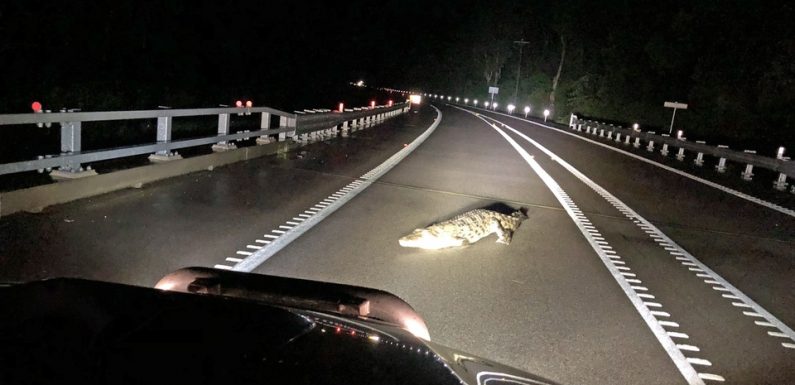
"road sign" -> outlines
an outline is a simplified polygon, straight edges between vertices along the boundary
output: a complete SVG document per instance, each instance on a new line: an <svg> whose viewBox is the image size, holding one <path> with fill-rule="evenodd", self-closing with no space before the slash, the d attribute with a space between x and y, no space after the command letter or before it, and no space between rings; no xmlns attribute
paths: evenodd
<svg viewBox="0 0 795 385"><path fill-rule="evenodd" d="M677 109L687 109L688 105L684 103L672 102L665 102L664 105L664 107Z"/></svg>
<svg viewBox="0 0 795 385"><path fill-rule="evenodd" d="M664 102L664 107L668 108L672 108L674 109L670 126L669 131L669 136L671 133L673 128L676 111L677 109L681 109L686 110L688 106L688 105L684 103L672 102Z"/></svg>
<svg viewBox="0 0 795 385"><path fill-rule="evenodd" d="M491 94L498 94L499 88L497 87L489 87L489 89L488 93Z"/></svg>

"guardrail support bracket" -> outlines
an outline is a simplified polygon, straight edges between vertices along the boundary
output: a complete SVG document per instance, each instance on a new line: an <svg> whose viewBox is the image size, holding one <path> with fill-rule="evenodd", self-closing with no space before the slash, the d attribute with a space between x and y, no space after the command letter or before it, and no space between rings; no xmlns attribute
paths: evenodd
<svg viewBox="0 0 795 385"><path fill-rule="evenodd" d="M721 173L725 172L726 168L726 158L719 158L719 162L718 165L715 166L716 171L720 173Z"/></svg>

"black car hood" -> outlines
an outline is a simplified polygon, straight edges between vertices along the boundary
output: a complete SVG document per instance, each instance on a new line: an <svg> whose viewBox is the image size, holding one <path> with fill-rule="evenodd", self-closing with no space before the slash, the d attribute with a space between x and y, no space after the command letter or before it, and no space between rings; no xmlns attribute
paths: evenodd
<svg viewBox="0 0 795 385"><path fill-rule="evenodd" d="M549 384L547 380L474 356L420 339L403 329L389 323L266 304L242 299L211 295L189 294L77 279L56 279L0 288L0 350L0 384L72 383L95 384L371 384Z"/></svg>

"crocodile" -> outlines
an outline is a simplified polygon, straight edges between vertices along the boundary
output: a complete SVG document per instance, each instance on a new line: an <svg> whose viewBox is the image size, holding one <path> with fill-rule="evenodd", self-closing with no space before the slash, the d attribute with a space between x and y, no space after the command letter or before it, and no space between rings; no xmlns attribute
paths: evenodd
<svg viewBox="0 0 795 385"><path fill-rule="evenodd" d="M507 245L511 242L513 233L519 226L523 220L527 219L526 211L522 209L516 211L509 215L486 209L474 209L445 221L433 224L425 228L418 228L411 233L399 239L399 244L404 247L413 247L427 249L439 249L451 247L465 246L473 243L493 233L497 234L497 242Z"/></svg>

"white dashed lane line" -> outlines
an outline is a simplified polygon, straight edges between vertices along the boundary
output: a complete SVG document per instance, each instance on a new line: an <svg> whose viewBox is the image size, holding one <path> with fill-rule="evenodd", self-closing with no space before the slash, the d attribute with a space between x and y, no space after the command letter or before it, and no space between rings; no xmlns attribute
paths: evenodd
<svg viewBox="0 0 795 385"><path fill-rule="evenodd" d="M671 319L671 314L662 310L663 306L648 290L637 276L607 242L597 244L597 239L605 239L599 231L582 212L573 200L547 172L512 138L504 131L481 116L475 115L488 124L502 136L519 154L535 172L560 203L606 267L682 375L689 384L705 384L704 380L724 381L723 377L717 374L698 372L693 365L711 366L708 360L698 357L687 357L683 352L700 352L699 347L689 344L687 349L682 349L678 346L686 346L679 343L689 340L688 334L678 330L669 330L665 328L678 329L680 325Z"/></svg>
<svg viewBox="0 0 795 385"><path fill-rule="evenodd" d="M762 325L756 322L757 326L772 328L766 334L771 337L786 339L780 343L783 348L791 349L795 339L795 332L789 327L719 275L713 271L676 243L650 222L638 214L624 203L569 164L547 149L522 133L510 127L505 127L529 142L554 159L563 167L601 196L647 234L670 255L689 271L693 273L707 285L717 292L722 293L722 297L732 301L733 306L742 309L750 309L742 312L743 315L754 318L762 318L766 322ZM486 117L492 120L499 121Z"/></svg>
<svg viewBox="0 0 795 385"><path fill-rule="evenodd" d="M235 253L246 258L231 257L224 260L235 264L231 266L226 264L217 264L214 268L251 272L280 250L302 235L364 190L401 161L412 152L430 136L442 120L442 112L433 106L436 111L436 117L431 125L420 135L416 139L376 167L357 179L353 181L285 223L272 230L270 234L264 234L262 239L255 240L256 245L247 245L245 250L240 250Z"/></svg>
<svg viewBox="0 0 795 385"><path fill-rule="evenodd" d="M579 139L630 157L690 179L748 201L768 208L789 216L795 217L795 210L787 208L716 183L696 176L677 169L612 146L563 130L559 128L539 123L518 117L494 111L488 111L488 112L508 117L528 123Z"/></svg>

